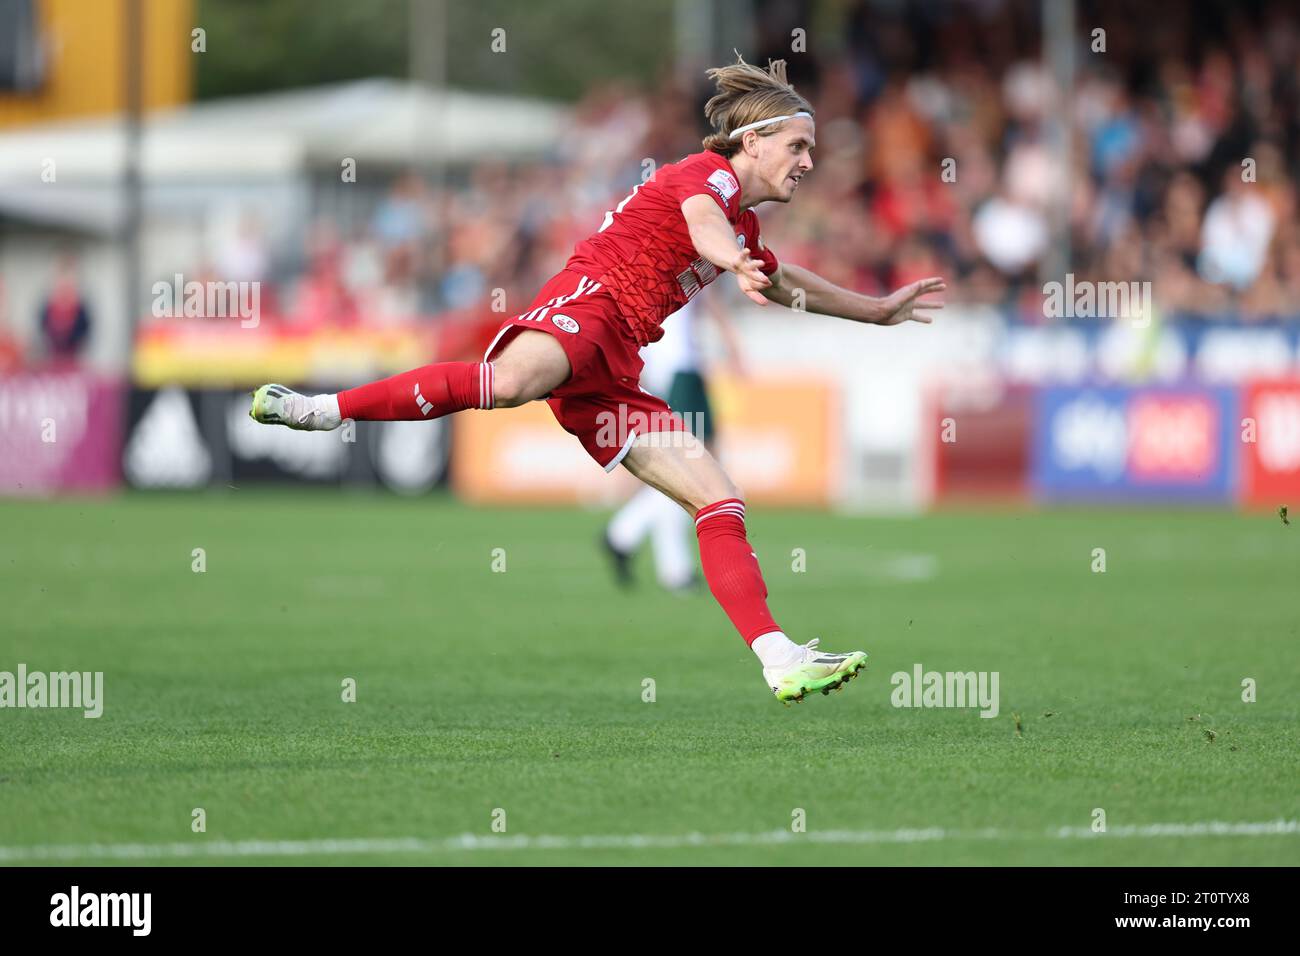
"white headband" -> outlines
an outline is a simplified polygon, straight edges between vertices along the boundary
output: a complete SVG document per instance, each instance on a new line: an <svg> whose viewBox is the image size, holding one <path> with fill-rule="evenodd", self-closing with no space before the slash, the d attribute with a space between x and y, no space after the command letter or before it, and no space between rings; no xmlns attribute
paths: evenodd
<svg viewBox="0 0 1300 956"><path fill-rule="evenodd" d="M812 114L806 111L800 111L795 113L771 118L748 124L733 131L729 134L729 139L734 139L742 135L746 132L775 123L781 122L795 118L804 117L811 118Z"/></svg>

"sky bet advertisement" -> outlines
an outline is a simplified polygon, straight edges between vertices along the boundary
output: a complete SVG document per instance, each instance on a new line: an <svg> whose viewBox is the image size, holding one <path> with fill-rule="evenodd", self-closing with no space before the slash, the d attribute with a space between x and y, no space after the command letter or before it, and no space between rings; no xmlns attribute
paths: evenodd
<svg viewBox="0 0 1300 956"><path fill-rule="evenodd" d="M1038 392L1032 436L1032 486L1037 497L1044 500L1182 500L1190 502L1226 502L1236 500L1243 450L1255 437L1243 426L1239 388L1190 386L1165 388L1098 387L1049 387Z"/></svg>

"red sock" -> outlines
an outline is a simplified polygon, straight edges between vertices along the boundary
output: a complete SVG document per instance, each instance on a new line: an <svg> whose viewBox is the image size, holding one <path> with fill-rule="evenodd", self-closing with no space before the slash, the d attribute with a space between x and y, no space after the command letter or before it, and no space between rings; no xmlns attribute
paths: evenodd
<svg viewBox="0 0 1300 956"><path fill-rule="evenodd" d="M494 368L491 363L447 362L423 367L337 393L341 419L366 420L419 420L436 418L468 408L491 409L493 405Z"/></svg>
<svg viewBox="0 0 1300 956"><path fill-rule="evenodd" d="M712 593L747 644L751 644L759 636L780 629L771 616L766 603L767 591L757 560L747 539L744 522L744 503L739 499L732 498L713 503L699 510L696 517L696 527L704 573Z"/></svg>

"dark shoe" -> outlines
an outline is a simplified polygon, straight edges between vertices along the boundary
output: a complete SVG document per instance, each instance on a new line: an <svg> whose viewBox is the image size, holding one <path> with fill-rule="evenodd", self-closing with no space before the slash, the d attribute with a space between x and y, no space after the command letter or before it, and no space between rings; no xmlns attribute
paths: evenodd
<svg viewBox="0 0 1300 956"><path fill-rule="evenodd" d="M631 588L635 582L631 568L631 553L625 552L617 548L610 540L606 531L601 531L599 538L600 546L609 558L616 581L620 587Z"/></svg>

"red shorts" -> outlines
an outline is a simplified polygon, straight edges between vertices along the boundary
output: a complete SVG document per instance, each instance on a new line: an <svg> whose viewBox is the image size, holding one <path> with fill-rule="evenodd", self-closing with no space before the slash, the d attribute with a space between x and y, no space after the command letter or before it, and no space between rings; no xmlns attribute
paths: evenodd
<svg viewBox="0 0 1300 956"><path fill-rule="evenodd" d="M640 389L639 382L643 364L635 339L619 314L619 306L597 282L568 269L552 277L539 292L527 311L505 321L486 351L483 361L488 362L520 329L538 329L553 335L565 350L572 370L571 377L545 397L560 426L578 438L590 456L610 472L621 462L637 435L686 430L685 422L662 399Z"/></svg>

